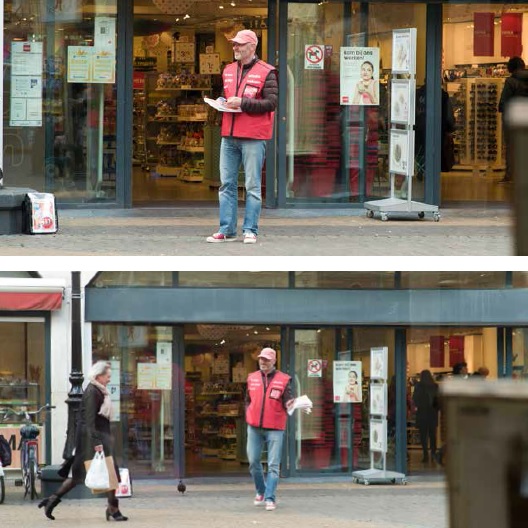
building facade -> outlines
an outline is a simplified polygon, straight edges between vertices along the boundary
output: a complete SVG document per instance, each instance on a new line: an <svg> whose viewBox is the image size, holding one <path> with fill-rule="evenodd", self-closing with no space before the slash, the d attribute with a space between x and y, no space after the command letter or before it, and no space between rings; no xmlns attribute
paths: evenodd
<svg viewBox="0 0 528 528"><path fill-rule="evenodd" d="M256 358L261 347L271 346L278 351L278 367L292 377L295 395L307 394L315 404L312 415L296 414L288 422L282 467L284 477L326 473L343 474L370 467L369 409L372 347L388 349L387 393L387 467L409 474L442 470L433 460L423 464L412 399L415 384L423 370L430 370L439 383L451 375L454 364L465 360L471 375L481 367L489 369L489 379L528 376L528 273L516 272L181 272L113 272L83 273L83 371L99 358L113 362L112 396L116 412L115 430L117 455L138 477L180 477L246 473L244 401L246 375L257 368ZM42 421L45 463L60 463L64 446L71 361L70 330L70 273L56 271L52 281L60 280L64 295L61 308L38 313L16 306L1 306L0 331L12 348L25 353L10 353L8 362L3 362L2 383L11 391L38 385L39 401L50 401L58 407ZM345 402L337 391L336 364L345 361L358 362L361 401ZM33 405L37 403L29 393L1 394L2 405ZM15 279L27 283L51 281L45 277ZM14 279L0 279L1 292ZM310 368L315 361L321 367L315 377ZM440 427L437 432L438 446L444 441Z"/></svg>
<svg viewBox="0 0 528 528"><path fill-rule="evenodd" d="M406 28L417 29L416 74L416 111L413 199L437 205L449 201L507 201L509 186L497 185L505 170L501 117L496 108L507 72L505 66L509 56L522 54L527 36L522 31L522 21L528 11L528 4L408 2L289 2L281 0L206 1L120 0L65 0L59 4L51 0L5 0L4 165L6 184L54 192L62 207L119 207L213 203L218 199L219 115L203 103L203 96L218 97L222 87L220 72L233 56L227 39L243 28L255 30L260 40L257 52L263 59L278 65L280 92L274 140L270 141L263 180L267 207L362 207L364 201L389 196L389 140L391 123L392 63L392 30ZM340 54L343 47L375 49L377 98L373 106L344 105L348 90ZM442 88L449 94L455 122L453 167L442 169L442 136L447 129L442 121ZM406 196L405 177L396 177L395 193ZM307 59L307 49L320 54L315 66Z"/></svg>

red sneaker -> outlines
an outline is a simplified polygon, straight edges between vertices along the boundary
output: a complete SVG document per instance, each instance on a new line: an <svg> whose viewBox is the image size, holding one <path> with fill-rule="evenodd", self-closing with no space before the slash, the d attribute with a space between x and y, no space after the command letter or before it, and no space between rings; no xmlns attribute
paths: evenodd
<svg viewBox="0 0 528 528"><path fill-rule="evenodd" d="M255 497L254 501L254 505L257 506L259 506L264 505L265 501L264 499L264 495L260 495L258 493Z"/></svg>
<svg viewBox="0 0 528 528"><path fill-rule="evenodd" d="M236 241L237 239L236 235L234 236L228 236L222 233L215 233L211 236L207 237L206 241L209 243L214 243L229 242Z"/></svg>

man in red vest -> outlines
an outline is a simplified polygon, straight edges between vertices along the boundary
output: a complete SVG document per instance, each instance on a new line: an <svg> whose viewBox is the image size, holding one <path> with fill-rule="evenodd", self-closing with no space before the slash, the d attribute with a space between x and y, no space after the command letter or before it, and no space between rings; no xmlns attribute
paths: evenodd
<svg viewBox="0 0 528 528"><path fill-rule="evenodd" d="M247 453L250 466L249 468L255 484L256 494L254 501L255 506L265 505L266 510L271 511L276 509L275 491L278 483L284 433L288 416L287 411L294 403L290 376L276 369L276 351L271 348L263 348L258 357L260 370L249 374L247 382L246 405L246 421L248 425L247 440ZM264 479L261 457L264 443L267 443L268 459L268 478Z"/></svg>
<svg viewBox="0 0 528 528"><path fill-rule="evenodd" d="M242 30L232 39L235 62L226 66L223 72L223 87L226 107L231 110L223 113L221 133L222 137L220 153L220 173L221 185L219 189L220 225L218 232L207 238L208 243L235 241L237 236L238 175L241 163L244 167L246 196L245 216L243 225L244 243L256 243L262 203L261 190L261 180L267 141L273 137L274 113L277 105L278 93L277 73L274 67L259 59L255 53L258 42L256 34L250 30Z"/></svg>

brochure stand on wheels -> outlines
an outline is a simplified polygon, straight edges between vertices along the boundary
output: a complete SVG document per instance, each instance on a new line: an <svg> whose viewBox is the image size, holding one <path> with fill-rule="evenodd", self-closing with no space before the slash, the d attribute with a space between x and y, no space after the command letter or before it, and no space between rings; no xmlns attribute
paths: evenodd
<svg viewBox="0 0 528 528"><path fill-rule="evenodd" d="M407 484L406 476L402 473L386 470L387 436L387 409L388 405L387 384L387 369L388 347L371 348L371 373L370 396L370 469L352 472L352 482L366 485L373 484ZM382 453L382 470L374 467L374 453Z"/></svg>
<svg viewBox="0 0 528 528"><path fill-rule="evenodd" d="M403 79L394 79L391 84L391 121L389 159L390 185L390 198L365 202L366 215L370 218L374 217L374 212L379 212L382 221L387 221L390 213L417 213L419 218L424 218L425 213L432 213L434 221L439 221L440 217L438 206L412 201L412 178L414 174L414 133L413 126L415 122L415 96L416 86L415 82L416 64L416 28L393 30L392 69L392 74L403 74L409 78ZM403 199L395 197L395 175L401 175L405 176L407 199Z"/></svg>

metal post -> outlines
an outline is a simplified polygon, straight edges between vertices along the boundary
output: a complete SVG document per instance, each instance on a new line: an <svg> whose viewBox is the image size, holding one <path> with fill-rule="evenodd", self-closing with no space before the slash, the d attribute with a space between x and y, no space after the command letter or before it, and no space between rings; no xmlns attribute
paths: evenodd
<svg viewBox="0 0 528 528"><path fill-rule="evenodd" d="M512 177L514 184L513 201L515 216L515 250L517 255L524 256L528 255L528 210L526 196L528 196L528 148L528 101L524 98L511 101L506 110L505 123L506 145L506 157L511 166Z"/></svg>
<svg viewBox="0 0 528 528"><path fill-rule="evenodd" d="M68 413L67 436L63 454L64 459L71 457L75 443L75 436L77 420L81 404L83 392L82 385L83 381L82 368L82 349L81 326L81 283L80 272L73 271L72 274L71 314L72 312L71 323L72 369L69 379L72 387L68 395L66 402L68 406Z"/></svg>
<svg viewBox="0 0 528 528"><path fill-rule="evenodd" d="M3 118L0 122L0 189L2 189L4 185L3 178L3 165L4 167L3 158ZM4 43L4 0L0 0L0 40L5 50ZM1 63L0 72L0 108L4 108L3 99L4 73L3 53L0 59Z"/></svg>

